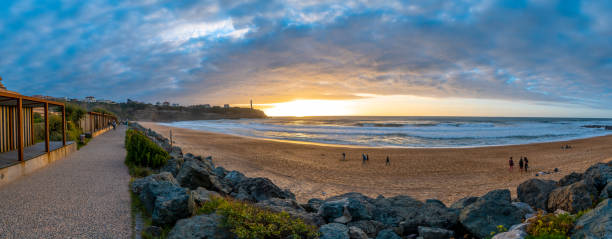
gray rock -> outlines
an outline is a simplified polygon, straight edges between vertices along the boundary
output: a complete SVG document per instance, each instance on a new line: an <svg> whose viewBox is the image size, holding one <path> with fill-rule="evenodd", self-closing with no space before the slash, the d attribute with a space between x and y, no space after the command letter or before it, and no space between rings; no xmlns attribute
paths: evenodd
<svg viewBox="0 0 612 239"><path fill-rule="evenodd" d="M529 204L532 207L536 209L547 209L547 202L549 194L557 187L556 182L551 180L531 179L520 184L517 188L517 194L519 201Z"/></svg>
<svg viewBox="0 0 612 239"><path fill-rule="evenodd" d="M506 232L499 233L495 235L492 239L523 239L528 236L526 229L528 225L527 223L521 223L523 224L518 224L513 226Z"/></svg>
<svg viewBox="0 0 612 239"><path fill-rule="evenodd" d="M612 181L612 167L607 164L603 163L599 163L590 167L584 174L583 178L585 183L589 185L593 185L598 191L602 190L608 183L608 182Z"/></svg>
<svg viewBox="0 0 612 239"><path fill-rule="evenodd" d="M462 225L471 233L477 237L482 238L489 236L491 232L496 232L498 224L508 228L513 225L521 223L524 214L511 205L511 196L509 190L494 190L481 197L474 203L466 207L461 211L459 219Z"/></svg>
<svg viewBox="0 0 612 239"><path fill-rule="evenodd" d="M343 199L327 201L322 204L319 209L318 214L327 221L329 222L333 222L336 218L341 218L344 214L344 209L348 204L348 199L344 198Z"/></svg>
<svg viewBox="0 0 612 239"><path fill-rule="evenodd" d="M218 185L216 185L218 181L211 165L199 160L191 159L186 159L181 168L177 176L177 180L181 186L194 190L199 187L203 187L209 190L219 191Z"/></svg>
<svg viewBox="0 0 612 239"><path fill-rule="evenodd" d="M170 232L168 236L169 239L218 239L235 238L235 236L229 231L221 226L221 216L214 214L207 215L203 215L197 216L191 218L179 220L174 227Z"/></svg>
<svg viewBox="0 0 612 239"><path fill-rule="evenodd" d="M401 238L396 232L391 229L387 229L380 231L377 236L376 239L401 239Z"/></svg>
<svg viewBox="0 0 612 239"><path fill-rule="evenodd" d="M384 198L378 198L374 200L375 207L372 213L373 219L382 223L390 227L398 227L400 223L408 220L411 221L421 216L425 205L424 203L408 196L394 196L396 197ZM412 231L416 232L417 228L410 225L407 227L413 228Z"/></svg>
<svg viewBox="0 0 612 239"><path fill-rule="evenodd" d="M524 219L530 218L532 216L536 213L532 207L526 203L520 202L512 202L512 207L513 205L516 209L521 211L521 215L522 213L524 215Z"/></svg>
<svg viewBox="0 0 612 239"><path fill-rule="evenodd" d="M157 238L162 236L163 230L161 227L155 226L149 226L144 229L144 233L154 238Z"/></svg>
<svg viewBox="0 0 612 239"><path fill-rule="evenodd" d="M262 208L264 208L273 212L286 212L294 218L302 219L305 223L317 226L325 225L325 220L316 213L310 213L303 209L294 199L288 199L272 198L258 203L256 205Z"/></svg>
<svg viewBox="0 0 612 239"><path fill-rule="evenodd" d="M560 209L567 211L574 214L582 210L589 209L592 205L594 200L597 196L597 190L591 185L585 184L584 181L581 181L570 185L558 188L552 191L549 196L548 203L548 211L554 211Z"/></svg>
<svg viewBox="0 0 612 239"><path fill-rule="evenodd" d="M211 200L212 197L222 197L219 193L207 190L204 188L200 187L195 190L190 191L196 206L200 207Z"/></svg>
<svg viewBox="0 0 612 239"><path fill-rule="evenodd" d="M171 173L174 177L176 177L182 166L183 160L175 157L171 157L167 162L160 170L162 172L167 172Z"/></svg>
<svg viewBox="0 0 612 239"><path fill-rule="evenodd" d="M333 197L327 199L326 202L331 201L346 200L347 204L346 205L351 216L354 221L364 220L368 220L372 219L372 211L374 207L372 203L374 200L360 193L351 192L353 193L348 193L341 195Z"/></svg>
<svg viewBox="0 0 612 239"><path fill-rule="evenodd" d="M360 228L356 227L352 226L354 227L349 227L349 237L352 239L368 239L368 235L362 230Z"/></svg>
<svg viewBox="0 0 612 239"><path fill-rule="evenodd" d="M230 187L234 188L237 185L244 180L248 178L247 177L238 171L231 171L225 175L224 179Z"/></svg>
<svg viewBox="0 0 612 239"><path fill-rule="evenodd" d="M573 172L568 175L567 175L560 180L559 179L558 185L561 186L567 186L582 180L583 179L583 175L584 174L580 173Z"/></svg>
<svg viewBox="0 0 612 239"><path fill-rule="evenodd" d="M325 201L321 199L314 198L309 200L308 201L306 204L301 205L305 210L309 212L313 212L317 213L320 207Z"/></svg>
<svg viewBox="0 0 612 239"><path fill-rule="evenodd" d="M612 198L612 182L609 182L602 190L599 196L601 198Z"/></svg>
<svg viewBox="0 0 612 239"><path fill-rule="evenodd" d="M451 205L450 208L461 210L467 206L477 201L478 199L478 197L468 196L470 197L467 197L460 199Z"/></svg>
<svg viewBox="0 0 612 239"><path fill-rule="evenodd" d="M422 207L412 208L410 214L400 223L400 227L405 235L406 234L418 233L418 227L420 226L449 229L455 228L458 223L459 211L458 209L446 208L444 204L436 200L428 200Z"/></svg>
<svg viewBox="0 0 612 239"><path fill-rule="evenodd" d="M218 176L216 177L223 178L227 175L228 171L224 168L220 166L214 169L214 173Z"/></svg>
<svg viewBox="0 0 612 239"><path fill-rule="evenodd" d="M419 226L421 227L418 227L419 236L423 238L424 239L449 239L453 237L454 236L454 232L449 230L439 228L425 227Z"/></svg>
<svg viewBox="0 0 612 239"><path fill-rule="evenodd" d="M336 223L332 223L321 226L319 229L320 237L320 239L350 239L348 232L349 232L348 227L342 224Z"/></svg>
<svg viewBox="0 0 612 239"><path fill-rule="evenodd" d="M241 181L236 185L232 194L236 199L245 201L258 202L264 201L272 198L291 199L295 200L295 195L287 190L282 190L274 184L267 178L248 178Z"/></svg>
<svg viewBox="0 0 612 239"><path fill-rule="evenodd" d="M163 173L151 175L144 178L138 179L133 181L131 185L131 188L134 193L138 195L141 193L143 188L147 185L153 183L161 182L165 181L178 186L179 185L175 178L170 173L166 172L161 172Z"/></svg>
<svg viewBox="0 0 612 239"><path fill-rule="evenodd" d="M573 239L581 239L612 238L612 200L606 199L597 205L597 207L591 211L585 214L580 218L576 221L573 235L570 237Z"/></svg>
<svg viewBox="0 0 612 239"><path fill-rule="evenodd" d="M171 190L164 191L164 193L158 195L156 198L153 211L151 215L152 217L152 223L155 225L174 225L175 222L181 219L189 217L193 215L195 210L195 204L190 194L183 188L174 186Z"/></svg>
<svg viewBox="0 0 612 239"><path fill-rule="evenodd" d="M381 230L385 229L385 225L380 222L372 220L363 220L361 221L351 222L347 224L350 227L356 227L360 229L368 235L368 237L375 237Z"/></svg>

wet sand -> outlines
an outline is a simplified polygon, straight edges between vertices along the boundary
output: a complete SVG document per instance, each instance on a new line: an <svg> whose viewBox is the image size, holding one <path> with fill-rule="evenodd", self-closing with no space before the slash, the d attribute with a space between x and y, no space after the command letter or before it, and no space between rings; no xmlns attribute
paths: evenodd
<svg viewBox="0 0 612 239"><path fill-rule="evenodd" d="M379 196L408 195L421 200L436 198L448 204L466 196L480 196L491 190L508 188L516 198L516 187L522 182L530 178L536 178L535 173L541 171L551 171L555 168L560 169L559 173L537 177L538 178L558 180L571 172L582 172L594 163L612 161L612 135L592 138L560 142L531 144L526 145L447 149L375 148L342 147L277 141L236 136L164 126L148 122L139 122L145 127L156 131L168 137L171 128L175 144L181 147L185 153L189 152L195 155L212 156L216 165L231 170L238 170L250 177L266 177L282 188L287 188L296 194L298 201L304 202L311 198L324 198L348 192L359 192L372 197ZM523 155L529 158L529 172L519 172L517 160L515 160L515 171L509 172L507 159L511 156L518 160ZM368 153L371 160L366 164L362 164L362 153ZM389 155L391 160L391 166L385 166L385 159ZM572 149L562 150L561 145L570 144ZM342 152L347 153L347 161L342 161Z"/></svg>

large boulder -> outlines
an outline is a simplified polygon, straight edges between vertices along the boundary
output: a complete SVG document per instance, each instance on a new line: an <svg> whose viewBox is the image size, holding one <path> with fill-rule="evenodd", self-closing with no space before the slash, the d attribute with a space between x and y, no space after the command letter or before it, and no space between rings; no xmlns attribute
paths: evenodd
<svg viewBox="0 0 612 239"><path fill-rule="evenodd" d="M349 235L350 239L368 239L368 235L361 229L357 227L351 226L353 227L349 227Z"/></svg>
<svg viewBox="0 0 612 239"><path fill-rule="evenodd" d="M408 196L399 195L401 196L397 196L388 198L378 198L374 200L374 205L375 207L372 213L373 219L382 223L389 227L398 227L400 223L409 220L411 221L416 218L422 216L422 210L425 205L424 203ZM416 227L412 230L416 232Z"/></svg>
<svg viewBox="0 0 612 239"><path fill-rule="evenodd" d="M590 167L584 174L583 178L585 183L589 185L593 185L598 191L603 189L608 183L608 182L612 181L612 167L605 163L599 163Z"/></svg>
<svg viewBox="0 0 612 239"><path fill-rule="evenodd" d="M350 239L349 235L349 231L347 226L342 224L336 223L332 223L321 226L319 229L320 237L320 239Z"/></svg>
<svg viewBox="0 0 612 239"><path fill-rule="evenodd" d="M235 236L228 230L221 226L221 216L214 214L207 215L203 215L197 216L191 218L179 220L174 227L170 232L168 236L169 239L218 239L235 238Z"/></svg>
<svg viewBox="0 0 612 239"><path fill-rule="evenodd" d="M512 202L512 206L513 206L518 210L522 212L520 213L524 215L524 219L527 219L533 216L535 216L535 211L529 204L522 202Z"/></svg>
<svg viewBox="0 0 612 239"><path fill-rule="evenodd" d="M491 232L497 231L497 226L502 225L507 228L513 225L521 223L521 221L524 216L521 211L511 205L511 195L509 190L494 190L481 197L474 203L464 208L461 212L459 218L462 225L472 234L479 238L483 238L489 236Z"/></svg>
<svg viewBox="0 0 612 239"><path fill-rule="evenodd" d="M454 233L453 231L439 228L425 227L419 227L418 230L419 236L423 238L424 239L449 239L454 237Z"/></svg>
<svg viewBox="0 0 612 239"><path fill-rule="evenodd" d="M507 232L498 233L491 239L523 239L527 237L528 235L526 231L527 227L528 227L528 223L523 223L512 226Z"/></svg>
<svg viewBox="0 0 612 239"><path fill-rule="evenodd" d="M585 239L608 238L612 238L612 200L606 199L597 205L597 207L591 211L585 214L576 221L572 237L570 238L574 239Z"/></svg>
<svg viewBox="0 0 612 239"><path fill-rule="evenodd" d="M317 214L308 212L298 204L295 200L291 199L270 198L270 199L255 204L259 207L278 213L282 212L286 212L294 218L302 219L305 223L310 224L316 226L320 226L326 223L325 222L324 219Z"/></svg>
<svg viewBox="0 0 612 239"><path fill-rule="evenodd" d="M373 199L367 197L359 193L349 193L338 196L332 197L323 202L319 208L319 212L326 220L340 222L346 221L347 222L351 221L368 220L372 219L372 213L374 206L372 203Z"/></svg>
<svg viewBox="0 0 612 239"><path fill-rule="evenodd" d="M320 207L325 201L321 199L313 198L309 200L307 200L309 201L305 204L300 205L307 211L310 212L318 212L318 211Z"/></svg>
<svg viewBox="0 0 612 239"><path fill-rule="evenodd" d="M333 222L336 218L339 218L344 216L345 207L347 206L348 202L348 201L345 197L344 199L332 200L324 202L320 207L318 213L319 215L329 222Z"/></svg>
<svg viewBox="0 0 612 239"><path fill-rule="evenodd" d="M177 180L181 186L194 190L200 187L215 191L222 191L221 189L223 188L220 184L219 180L213 171L214 169L211 164L206 161L203 161L191 158L187 158L183 164L177 176Z"/></svg>
<svg viewBox="0 0 612 239"><path fill-rule="evenodd" d="M143 178L132 181L131 188L134 193L138 195L142 192L143 188L148 185L153 183L164 182L168 182L174 185L179 185L178 183L171 173L165 172L161 172L163 173L155 174Z"/></svg>
<svg viewBox="0 0 612 239"><path fill-rule="evenodd" d="M573 172L568 175L564 176L563 178L559 180L558 185L561 186L567 186L582 180L583 179L583 175L584 174L580 173Z"/></svg>
<svg viewBox="0 0 612 239"><path fill-rule="evenodd" d="M159 170L162 172L167 172L171 173L174 177L176 177L182 166L183 160L182 158L172 157L167 161L167 163Z"/></svg>
<svg viewBox="0 0 612 239"><path fill-rule="evenodd" d="M612 182L609 182L602 190L599 196L599 197L604 199L607 198L612 198Z"/></svg>
<svg viewBox="0 0 612 239"><path fill-rule="evenodd" d="M519 201L529 204L532 207L536 209L541 209L545 210L547 207L547 202L549 194L557 187L556 182L551 180L531 179L520 184L517 188L517 194Z"/></svg>
<svg viewBox="0 0 612 239"><path fill-rule="evenodd" d="M271 198L291 199L295 200L295 195L287 190L282 190L268 179L266 178L248 178L239 182L233 189L232 196L239 200L255 202L259 202L267 200Z"/></svg>
<svg viewBox="0 0 612 239"><path fill-rule="evenodd" d="M363 220L361 221L351 222L347 224L350 227L355 227L360 229L367 234L368 237L375 237L382 230L386 228L386 226L380 222L372 220Z"/></svg>
<svg viewBox="0 0 612 239"><path fill-rule="evenodd" d="M205 188L200 187L195 190L193 190L190 192L192 196L196 206L200 207L211 200L214 197L218 197L222 196L218 193L213 191L206 190Z"/></svg>
<svg viewBox="0 0 612 239"><path fill-rule="evenodd" d="M469 196L461 199L460 199L451 205L450 208L461 210L467 206L477 201L479 197Z"/></svg>
<svg viewBox="0 0 612 239"><path fill-rule="evenodd" d="M380 231L377 236L376 239L401 239L401 238L396 232L391 229L387 229Z"/></svg>
<svg viewBox="0 0 612 239"><path fill-rule="evenodd" d="M552 191L549 196L548 203L547 207L548 211L552 212L559 209L572 213L576 213L582 210L590 208L597 196L597 191L591 184L587 184L583 181L581 181L570 185L558 188Z"/></svg>
<svg viewBox="0 0 612 239"><path fill-rule="evenodd" d="M234 170L227 173L224 177L225 182L232 188L236 187L236 185L237 185L244 180L248 178L243 174L241 172L237 171Z"/></svg>
<svg viewBox="0 0 612 239"><path fill-rule="evenodd" d="M183 188L174 186L166 189L156 197L153 210L151 215L153 225L174 225L175 222L181 219L189 217L193 215L195 210L195 206L192 196Z"/></svg>

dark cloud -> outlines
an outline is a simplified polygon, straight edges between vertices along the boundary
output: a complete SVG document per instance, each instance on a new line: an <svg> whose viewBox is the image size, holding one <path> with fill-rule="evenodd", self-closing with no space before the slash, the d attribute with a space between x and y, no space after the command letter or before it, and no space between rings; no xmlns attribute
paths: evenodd
<svg viewBox="0 0 612 239"><path fill-rule="evenodd" d="M104 1L27 1L3 2L0 11L4 17L0 20L0 72L9 88L28 94L67 95L77 97L92 95L120 100L129 97L150 101L169 100L185 103L242 103L253 97L262 103L301 98L348 99L364 94L505 99L567 103L606 109L612 108L612 25L612 6L604 1L413 1L243 1L160 1L148 0L115 3Z"/></svg>

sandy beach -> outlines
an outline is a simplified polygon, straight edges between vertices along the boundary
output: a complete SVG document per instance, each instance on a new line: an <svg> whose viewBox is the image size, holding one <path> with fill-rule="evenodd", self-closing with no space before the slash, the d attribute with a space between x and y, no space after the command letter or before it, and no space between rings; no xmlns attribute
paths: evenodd
<svg viewBox="0 0 612 239"><path fill-rule="evenodd" d="M171 129L175 144L181 147L185 153L189 152L196 155L211 156L216 165L231 170L238 170L250 177L266 177L282 188L287 188L296 194L298 201L304 202L311 198L323 198L349 192L359 192L372 197L379 196L408 195L421 200L436 198L448 204L466 196L479 196L493 189L508 188L516 197L516 186L527 179L536 177L535 173L541 171L551 171L555 168L560 169L559 173L542 176L537 178L557 180L573 171L582 172L594 163L612 161L612 135L571 141L495 147L439 149L411 148L371 148L343 147L274 141L170 127L148 122L139 122L145 127L156 131L168 137ZM510 172L507 165L510 155L517 159L524 155L529 158L529 173L519 172L517 162L514 171ZM361 154L366 152L370 157L369 163L362 165ZM389 155L392 165L386 166L385 159ZM347 161L342 161L342 152L347 153ZM571 149L560 149L565 144L572 145Z"/></svg>

